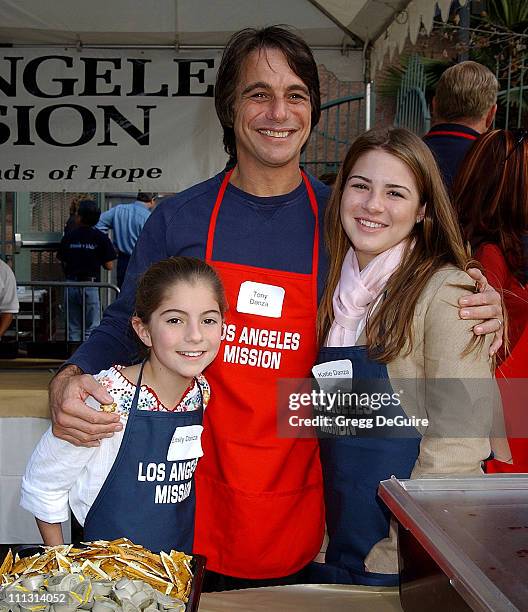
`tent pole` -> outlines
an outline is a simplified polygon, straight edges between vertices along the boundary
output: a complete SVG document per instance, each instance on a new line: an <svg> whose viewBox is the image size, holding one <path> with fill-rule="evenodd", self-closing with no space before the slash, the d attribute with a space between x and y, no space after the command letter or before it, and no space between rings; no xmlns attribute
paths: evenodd
<svg viewBox="0 0 528 612"><path fill-rule="evenodd" d="M364 67L364 90L365 112L365 130L370 130L372 123L371 113L372 97L372 89L371 66L372 44L370 41L366 41L365 44L363 54L364 59L363 63Z"/></svg>
<svg viewBox="0 0 528 612"><path fill-rule="evenodd" d="M371 126L371 114L370 110L371 102L371 82L367 82L365 85L365 130L369 130Z"/></svg>

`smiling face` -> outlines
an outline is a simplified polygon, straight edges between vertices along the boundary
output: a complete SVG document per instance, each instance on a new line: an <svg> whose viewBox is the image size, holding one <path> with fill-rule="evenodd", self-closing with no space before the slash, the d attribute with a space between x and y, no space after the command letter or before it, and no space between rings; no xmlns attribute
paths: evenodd
<svg viewBox="0 0 528 612"><path fill-rule="evenodd" d="M261 51L255 50L247 56L241 70L234 110L234 128L236 140L238 163L248 168L258 169L264 167L293 167L298 171L301 148L308 138L311 124L311 108L309 92L305 84L292 70L282 52L276 49L265 49Z"/></svg>
<svg viewBox="0 0 528 612"><path fill-rule="evenodd" d="M208 284L201 281L190 283L182 281L168 287L161 303L152 314L147 325L137 317L132 318L133 327L144 344L151 349L148 360L155 371L160 371L187 379L199 375L214 358L219 350L222 327L222 317L218 302L212 289Z"/></svg>
<svg viewBox="0 0 528 612"><path fill-rule="evenodd" d="M409 235L415 224L423 219L425 205L421 207L418 189L414 176L406 164L397 157L381 149L374 149L360 156L352 168L345 185L341 199L340 216L344 229L356 252L360 269L364 268L372 259L403 240Z"/></svg>

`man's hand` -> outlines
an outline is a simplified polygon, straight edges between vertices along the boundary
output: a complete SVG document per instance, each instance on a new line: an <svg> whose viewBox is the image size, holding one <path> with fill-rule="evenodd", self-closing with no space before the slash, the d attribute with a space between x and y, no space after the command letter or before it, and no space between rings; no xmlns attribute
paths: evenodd
<svg viewBox="0 0 528 612"><path fill-rule="evenodd" d="M49 387L49 400L53 424L53 432L55 436L78 446L99 446L99 439L107 437L111 437L113 433L122 429L122 425L118 414L107 413L95 411L83 402L90 395L102 404L110 404L114 401L112 397L91 375L86 375L76 366L70 365L59 372L52 380Z"/></svg>
<svg viewBox="0 0 528 612"><path fill-rule="evenodd" d="M1 338L9 327L13 319L13 314L11 313L0 313L0 338Z"/></svg>
<svg viewBox="0 0 528 612"><path fill-rule="evenodd" d="M495 354L502 345L503 333L503 321L504 319L500 294L489 284L486 278L481 271L475 268L470 268L467 272L476 282L479 292L469 296L465 296L459 299L459 315L463 319L485 320L473 328L475 335L481 335L491 333L495 333L495 337L490 347L490 355Z"/></svg>

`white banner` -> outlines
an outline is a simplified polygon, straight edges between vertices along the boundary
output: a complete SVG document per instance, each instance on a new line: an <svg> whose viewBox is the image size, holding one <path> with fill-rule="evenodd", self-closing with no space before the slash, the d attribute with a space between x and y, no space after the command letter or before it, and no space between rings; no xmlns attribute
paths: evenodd
<svg viewBox="0 0 528 612"><path fill-rule="evenodd" d="M175 192L207 178L224 167L227 159L222 146L222 131L214 110L213 87L220 56L217 52L129 51L104 51L49 49L0 49L0 191L79 191L100 192L123 191Z"/></svg>

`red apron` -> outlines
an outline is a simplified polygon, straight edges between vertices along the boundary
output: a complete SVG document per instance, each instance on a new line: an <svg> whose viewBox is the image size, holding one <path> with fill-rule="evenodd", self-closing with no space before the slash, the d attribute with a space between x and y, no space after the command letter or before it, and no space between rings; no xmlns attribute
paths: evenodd
<svg viewBox="0 0 528 612"><path fill-rule="evenodd" d="M508 440L512 454L513 464L508 464L494 460L486 462L486 473L509 473L528 472L528 440L527 436L528 426L528 410L526 402L528 381L528 325L515 345L512 352L496 371L496 375L501 394ZM518 436L520 431L522 437L515 437L516 431Z"/></svg>
<svg viewBox="0 0 528 612"><path fill-rule="evenodd" d="M306 175L302 174L315 220L312 267L312 274L302 274L216 261L212 259L216 220L231 175L229 171L223 180L210 221L205 260L214 266L222 279L230 308L226 316L226 336L216 360L206 371L213 392L205 415L202 441L204 454L196 472L197 502L194 552L206 555L208 569L233 577L259 579L282 577L296 572L312 560L319 551L324 529L324 511L321 472L317 439L278 439L276 429L277 382L279 378L308 378L317 354L316 334L318 249L319 239L317 201ZM266 316L241 312L240 300L250 283L263 283L279 294L284 290L281 316Z"/></svg>

